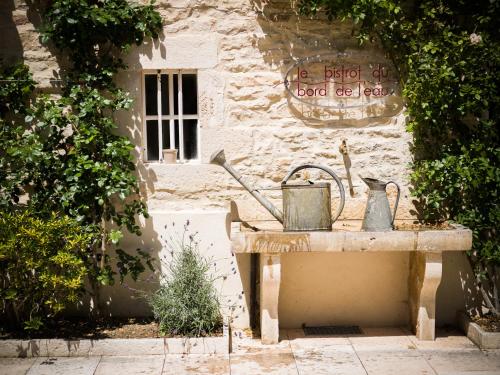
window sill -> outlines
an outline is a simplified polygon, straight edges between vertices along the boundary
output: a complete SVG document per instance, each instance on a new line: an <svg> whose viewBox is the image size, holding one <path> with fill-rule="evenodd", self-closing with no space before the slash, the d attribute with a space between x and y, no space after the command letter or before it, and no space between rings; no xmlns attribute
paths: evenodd
<svg viewBox="0 0 500 375"><path fill-rule="evenodd" d="M201 160L191 160L182 162L170 163L164 163L160 161L144 161L143 159L142 163L145 165L150 166L172 166L191 165L202 165Z"/></svg>

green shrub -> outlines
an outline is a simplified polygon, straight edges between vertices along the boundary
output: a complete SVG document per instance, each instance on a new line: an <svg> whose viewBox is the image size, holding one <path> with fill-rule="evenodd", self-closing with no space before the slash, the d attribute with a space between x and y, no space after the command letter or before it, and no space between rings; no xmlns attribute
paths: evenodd
<svg viewBox="0 0 500 375"><path fill-rule="evenodd" d="M43 325L43 321L63 310L68 303L76 303L84 290L84 282L87 272L86 259L88 248L92 241L92 236L84 232L75 221L67 217L54 214L49 219L40 219L29 212L5 213L0 212L0 312L2 322L17 326L23 325L25 329L38 329Z"/></svg>
<svg viewBox="0 0 500 375"><path fill-rule="evenodd" d="M214 284L215 279L210 273L210 262L198 252L198 245L190 235L188 244L182 241L178 246L178 251L172 251L172 259L167 265L168 275L163 275L160 287L149 300L155 317L159 321L160 331L164 334L195 336L203 336L217 331L222 325L222 319L220 311L220 304Z"/></svg>

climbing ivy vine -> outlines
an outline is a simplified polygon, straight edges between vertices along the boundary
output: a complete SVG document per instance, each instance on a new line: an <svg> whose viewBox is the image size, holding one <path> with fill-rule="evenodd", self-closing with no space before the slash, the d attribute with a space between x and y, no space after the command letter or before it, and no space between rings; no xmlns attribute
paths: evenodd
<svg viewBox="0 0 500 375"><path fill-rule="evenodd" d="M124 228L137 235L141 234L136 218L141 215L147 216L146 206L140 199L132 156L133 144L125 137L117 134L113 113L130 108L131 100L126 92L116 86L113 80L115 74L126 67L121 57L133 46L141 44L145 38L156 38L162 27L161 17L152 4L138 5L126 0L52 0L34 8L40 12L42 22L40 31L43 42L55 48L67 68L61 69L62 89L56 96L34 93L35 84L26 67L21 64L2 70L2 80L13 83L0 86L1 103L0 162L0 209L6 213L28 209L31 216L53 218L55 213L69 216L94 238L83 258L87 268L86 275L96 293L99 285L113 283L115 274L106 247L111 244L118 245ZM151 266L149 255L139 250L134 255L117 248L117 264L121 277L130 273L134 279L145 269L144 262ZM107 229L106 222L114 222L114 229Z"/></svg>
<svg viewBox="0 0 500 375"><path fill-rule="evenodd" d="M413 194L419 199L422 219L428 221L452 220L473 229L473 249L469 254L486 307L496 315L500 314L498 285L500 280L500 202L499 198L500 178L499 106L500 102L500 29L497 24L500 17L500 2L493 0L468 1L464 0L412 1L382 0L300 0L299 5L300 12L311 16L323 11L331 19L353 21L353 35L362 43L381 43L399 71L409 119L407 125L413 136L413 171L410 178L414 188Z"/></svg>

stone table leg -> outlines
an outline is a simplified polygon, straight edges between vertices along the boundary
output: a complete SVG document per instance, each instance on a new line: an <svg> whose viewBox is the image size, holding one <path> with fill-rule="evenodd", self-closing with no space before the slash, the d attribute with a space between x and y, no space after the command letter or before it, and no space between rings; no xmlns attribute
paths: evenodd
<svg viewBox="0 0 500 375"><path fill-rule="evenodd" d="M260 254L260 306L261 328L261 340L263 344L277 344L279 340L278 303L280 286L281 270L280 255L276 255Z"/></svg>
<svg viewBox="0 0 500 375"><path fill-rule="evenodd" d="M410 310L412 326L415 327L416 337L421 340L435 340L435 323L436 293L442 277L442 252L411 252L410 259L409 291L410 301Z"/></svg>

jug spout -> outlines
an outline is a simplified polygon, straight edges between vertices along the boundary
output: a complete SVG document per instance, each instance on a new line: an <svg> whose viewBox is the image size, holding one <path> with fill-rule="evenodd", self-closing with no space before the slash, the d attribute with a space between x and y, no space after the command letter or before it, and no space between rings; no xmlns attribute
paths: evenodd
<svg viewBox="0 0 500 375"><path fill-rule="evenodd" d="M371 190L385 190L387 183L377 179L364 177L359 176Z"/></svg>
<svg viewBox="0 0 500 375"><path fill-rule="evenodd" d="M210 159L210 163L222 166L230 174L265 208L281 223L283 223L283 213L277 208L255 188L244 181L242 177L232 166L227 163L223 149L221 149L216 151L212 154Z"/></svg>

